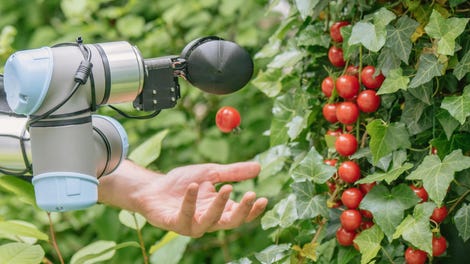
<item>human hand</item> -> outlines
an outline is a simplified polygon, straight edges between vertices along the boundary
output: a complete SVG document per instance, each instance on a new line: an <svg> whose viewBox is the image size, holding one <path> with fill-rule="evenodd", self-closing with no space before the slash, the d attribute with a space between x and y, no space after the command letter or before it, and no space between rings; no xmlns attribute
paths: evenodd
<svg viewBox="0 0 470 264"><path fill-rule="evenodd" d="M131 170L126 170L127 175L133 170L133 183L129 186L123 188L130 188L134 190L129 194L131 202L123 200L121 204L115 199L110 199L109 203L140 213L154 226L173 231L183 235L194 237L200 237L206 232L224 229L232 229L246 222L252 221L263 212L268 202L266 198L256 198L256 194L252 192L245 193L239 203L229 198L232 191L232 186L228 184L222 185L218 191L214 188L217 183L242 181L256 177L260 170L260 165L255 162L240 162L226 165L214 164L205 164L185 166L174 169L164 176L150 175L149 171L139 174L139 167L135 167ZM103 178L115 177L116 175Z"/></svg>

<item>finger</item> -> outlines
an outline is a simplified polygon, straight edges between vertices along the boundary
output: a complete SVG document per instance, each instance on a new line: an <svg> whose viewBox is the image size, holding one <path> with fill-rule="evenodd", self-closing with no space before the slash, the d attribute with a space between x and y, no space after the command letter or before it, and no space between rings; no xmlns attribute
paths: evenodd
<svg viewBox="0 0 470 264"><path fill-rule="evenodd" d="M191 227L194 219L194 213L195 215L197 197L198 193L199 185L195 183L193 183L188 186L184 196L178 216L178 220L177 225L181 227L186 229L189 227Z"/></svg>
<svg viewBox="0 0 470 264"><path fill-rule="evenodd" d="M207 181L214 183L223 182L236 182L245 180L250 179L255 177L260 173L261 167L259 163L250 161L245 162L240 162L228 164L220 165L222 164L212 164L208 171L205 175Z"/></svg>
<svg viewBox="0 0 470 264"><path fill-rule="evenodd" d="M263 213L266 208L268 201L266 198L259 198L254 202L253 207L252 207L250 212L245 220L245 222L249 222L253 220Z"/></svg>
<svg viewBox="0 0 470 264"><path fill-rule="evenodd" d="M195 231L197 233L203 233L207 231L211 226L218 222L221 216L224 211L226 204L229 199L232 189L232 185L223 185L220 189L216 196L209 207L206 211L200 218L198 222L199 223Z"/></svg>
<svg viewBox="0 0 470 264"><path fill-rule="evenodd" d="M220 228L227 229L229 229L237 227L244 223L251 210L254 205L255 200L257 195L253 192L247 192L243 197L240 202L231 213L232 214L227 215L227 219L221 219L220 224Z"/></svg>

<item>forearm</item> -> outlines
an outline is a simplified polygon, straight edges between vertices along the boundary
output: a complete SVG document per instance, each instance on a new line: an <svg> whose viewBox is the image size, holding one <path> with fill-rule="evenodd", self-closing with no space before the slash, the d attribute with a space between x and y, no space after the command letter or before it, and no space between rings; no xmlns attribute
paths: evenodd
<svg viewBox="0 0 470 264"><path fill-rule="evenodd" d="M132 161L124 160L114 172L109 175L101 177L99 180L98 195L98 201L101 203L121 208L132 211L136 211L138 207L138 200L136 195L142 186L151 181L149 178L154 178L163 175L158 173L151 171L133 163Z"/></svg>

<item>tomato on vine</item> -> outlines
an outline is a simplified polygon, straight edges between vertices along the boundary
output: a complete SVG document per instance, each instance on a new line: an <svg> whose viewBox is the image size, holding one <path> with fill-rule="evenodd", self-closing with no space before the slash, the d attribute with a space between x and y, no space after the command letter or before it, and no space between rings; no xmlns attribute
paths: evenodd
<svg viewBox="0 0 470 264"><path fill-rule="evenodd" d="M356 139L353 135L345 133L338 136L335 142L335 148L338 153L342 156L348 156L353 154L356 152L358 143Z"/></svg>
<svg viewBox="0 0 470 264"><path fill-rule="evenodd" d="M441 256L446 251L447 247L447 242L444 236L440 235L441 236L433 236L432 241L432 248L433 256Z"/></svg>
<svg viewBox="0 0 470 264"><path fill-rule="evenodd" d="M352 245L355 238L357 234L355 231L349 231L343 228L344 227L339 227L337 231L336 232L336 237L339 244L343 246L348 246Z"/></svg>
<svg viewBox="0 0 470 264"><path fill-rule="evenodd" d="M446 206L444 205L441 207L436 207L433 212L430 218L437 223L440 223L444 221L448 214L448 211Z"/></svg>
<svg viewBox="0 0 470 264"><path fill-rule="evenodd" d="M336 117L339 122L346 125L353 124L356 122L359 116L359 110L356 104L352 102L340 102L336 108Z"/></svg>
<svg viewBox="0 0 470 264"><path fill-rule="evenodd" d="M220 131L225 132L223 133L228 133L232 131L240 125L241 119L240 112L239 114L238 110L233 107L229 106L224 106L219 109L216 114L216 124Z"/></svg>
<svg viewBox="0 0 470 264"><path fill-rule="evenodd" d="M359 81L355 76L351 75L343 75L339 77L338 77L335 83L337 92L339 96L345 99L352 99L357 96L358 93L360 89L360 86Z"/></svg>
<svg viewBox="0 0 470 264"><path fill-rule="evenodd" d="M332 65L337 67L341 67L345 66L346 63L345 62L342 48L334 46L331 46L328 52L328 58Z"/></svg>
<svg viewBox="0 0 470 264"><path fill-rule="evenodd" d="M341 27L346 26L350 24L348 21L339 21L334 23L333 23L331 27L330 28L330 35L333 41L334 41L339 43L343 41L343 38L340 31Z"/></svg>
<svg viewBox="0 0 470 264"><path fill-rule="evenodd" d="M337 104L335 103L328 103L323 106L322 113L324 117L327 121L331 123L335 123L339 121L338 120L336 114Z"/></svg>
<svg viewBox="0 0 470 264"><path fill-rule="evenodd" d="M372 113L376 111L380 107L381 99L379 95L377 95L376 91L372 90L365 90L360 92L356 99L357 105L362 112L367 113Z"/></svg>
<svg viewBox="0 0 470 264"><path fill-rule="evenodd" d="M348 231L354 231L359 228L362 222L362 217L359 211L355 209L347 209L341 213L340 218L341 226Z"/></svg>
<svg viewBox="0 0 470 264"><path fill-rule="evenodd" d="M372 89L377 90L382 84L385 78L385 76L381 73L375 74L376 68L370 65L363 68L361 74L361 81L364 86L369 89Z"/></svg>
<svg viewBox="0 0 470 264"><path fill-rule="evenodd" d="M342 163L341 163L338 169L338 175L344 182L349 183L354 183L360 178L361 174L359 165L355 162L353 161L346 161Z"/></svg>
<svg viewBox="0 0 470 264"><path fill-rule="evenodd" d="M359 184L359 189L365 194L367 194L376 184L376 182L371 182L373 183L367 183Z"/></svg>
<svg viewBox="0 0 470 264"><path fill-rule="evenodd" d="M357 78L359 74L359 67L354 65L350 65L346 68L345 75L351 75L356 77Z"/></svg>
<svg viewBox="0 0 470 264"><path fill-rule="evenodd" d="M321 85L321 89L324 95L329 98L330 97L331 97L334 87L334 81L332 77L328 76L322 81Z"/></svg>
<svg viewBox="0 0 470 264"><path fill-rule="evenodd" d="M425 188L423 187L418 187L414 185L410 185L410 187L413 191L421 200L420 202L426 202L428 199L428 194Z"/></svg>
<svg viewBox="0 0 470 264"><path fill-rule="evenodd" d="M427 253L421 250L412 248L413 247L408 247L405 251L405 255L404 253L406 263L409 264L423 264L425 263L427 259Z"/></svg>
<svg viewBox="0 0 470 264"><path fill-rule="evenodd" d="M342 203L349 209L355 209L359 207L359 205L363 198L363 194L362 193L358 188L352 187L343 191L341 198Z"/></svg>

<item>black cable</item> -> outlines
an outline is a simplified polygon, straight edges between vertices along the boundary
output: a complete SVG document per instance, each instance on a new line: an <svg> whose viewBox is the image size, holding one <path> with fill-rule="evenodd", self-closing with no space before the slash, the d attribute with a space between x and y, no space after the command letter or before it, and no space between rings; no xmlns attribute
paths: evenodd
<svg viewBox="0 0 470 264"><path fill-rule="evenodd" d="M157 110L150 114L146 115L138 116L134 116L130 115L119 109L111 105L108 105L108 107L114 110L118 113L124 117L132 119L149 119L154 117L158 115L161 111L162 110Z"/></svg>

